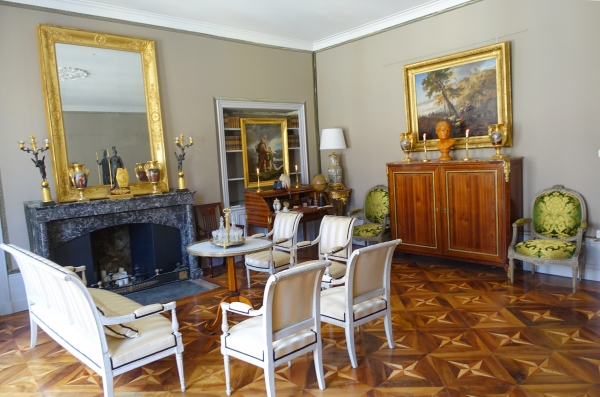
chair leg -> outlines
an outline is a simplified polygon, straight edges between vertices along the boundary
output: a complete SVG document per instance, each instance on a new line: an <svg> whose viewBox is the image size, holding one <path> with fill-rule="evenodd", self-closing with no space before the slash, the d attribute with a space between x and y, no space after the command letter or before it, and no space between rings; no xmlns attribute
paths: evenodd
<svg viewBox="0 0 600 397"><path fill-rule="evenodd" d="M388 311L384 318L384 325L388 342L389 349L393 349L395 346L393 336L392 324L391 319L391 313L392 312Z"/></svg>
<svg viewBox="0 0 600 397"><path fill-rule="evenodd" d="M230 374L229 357L228 355L224 355L224 364L226 383L226 393L228 396L231 395L230 380Z"/></svg>
<svg viewBox="0 0 600 397"><path fill-rule="evenodd" d="M264 374L266 386L267 396L270 397L276 397L275 391L274 370L274 366L272 361L269 361L264 369Z"/></svg>
<svg viewBox="0 0 600 397"><path fill-rule="evenodd" d="M508 275L511 285L514 281L514 259L510 258L512 259L509 259L509 268Z"/></svg>
<svg viewBox="0 0 600 397"><path fill-rule="evenodd" d="M213 269L212 258L209 257L208 259L209 265L209 269L210 277L213 278L214 278Z"/></svg>
<svg viewBox="0 0 600 397"><path fill-rule="evenodd" d="M325 384L323 367L322 356L322 343L320 338L319 338L316 349L313 352L315 369L319 387L323 391L325 388Z"/></svg>
<svg viewBox="0 0 600 397"><path fill-rule="evenodd" d="M355 348L354 337L354 327L350 326L346 326L345 329L346 339L347 343L347 347L350 358L351 364L353 368L358 368L357 361Z"/></svg>
<svg viewBox="0 0 600 397"><path fill-rule="evenodd" d="M114 397L114 382L112 373L105 373L103 377L103 381L104 397Z"/></svg>
<svg viewBox="0 0 600 397"><path fill-rule="evenodd" d="M247 269L246 267L247 278L248 284L248 288L251 288L250 271L248 268Z"/></svg>
<svg viewBox="0 0 600 397"><path fill-rule="evenodd" d="M535 274L536 269L536 265L532 263L531 264L531 268L532 274Z"/></svg>
<svg viewBox="0 0 600 397"><path fill-rule="evenodd" d="M578 277L578 270L580 270L576 267L573 267L572 270L573 278L572 282L573 286L573 293L577 293L576 292Z"/></svg>
<svg viewBox="0 0 600 397"><path fill-rule="evenodd" d="M30 348L34 348L36 345L37 341L38 327L36 322L31 318L31 313L30 315L30 333L31 331L30 340Z"/></svg>
<svg viewBox="0 0 600 397"><path fill-rule="evenodd" d="M184 373L183 364L183 358L182 353L176 353L176 360L178 369L179 379L180 377L181 391L184 392L186 388L185 383Z"/></svg>

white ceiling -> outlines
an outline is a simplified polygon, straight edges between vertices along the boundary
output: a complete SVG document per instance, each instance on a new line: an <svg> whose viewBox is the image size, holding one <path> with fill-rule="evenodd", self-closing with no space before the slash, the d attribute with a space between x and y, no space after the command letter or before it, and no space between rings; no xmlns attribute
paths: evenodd
<svg viewBox="0 0 600 397"><path fill-rule="evenodd" d="M136 22L270 45L303 50L315 51L363 36L467 2L472 0L305 0L299 1L281 0L67 0L13 0L11 2Z"/></svg>

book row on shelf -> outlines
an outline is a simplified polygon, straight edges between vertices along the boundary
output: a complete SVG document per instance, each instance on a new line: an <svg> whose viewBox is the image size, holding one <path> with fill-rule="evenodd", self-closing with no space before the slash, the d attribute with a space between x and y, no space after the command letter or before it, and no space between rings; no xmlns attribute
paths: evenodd
<svg viewBox="0 0 600 397"><path fill-rule="evenodd" d="M241 137L239 136L225 136L225 142L226 150L241 150L242 148Z"/></svg>
<svg viewBox="0 0 600 397"><path fill-rule="evenodd" d="M301 147L300 146L300 141L299 136L291 134L292 135L288 135L288 147L293 148Z"/></svg>
<svg viewBox="0 0 600 397"><path fill-rule="evenodd" d="M224 128L240 128L240 117L224 114L223 116ZM288 128L299 128L299 121L298 116L299 115L295 114L290 116L287 120L287 124Z"/></svg>

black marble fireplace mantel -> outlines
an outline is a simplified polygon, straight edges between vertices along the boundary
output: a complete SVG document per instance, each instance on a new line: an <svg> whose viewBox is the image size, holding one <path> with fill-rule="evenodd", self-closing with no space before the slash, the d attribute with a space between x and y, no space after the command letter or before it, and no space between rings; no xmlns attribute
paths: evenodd
<svg viewBox="0 0 600 397"><path fill-rule="evenodd" d="M39 202L24 202L31 247L36 254L53 260L53 251L60 246L76 238L98 230L114 226L142 223L146 223L169 226L178 229L181 234L181 247L183 266L190 266L190 278L197 278L202 276L202 271L198 266L198 262L195 256L187 254L186 247L194 242L195 238L194 221L192 207L194 203L193 192L171 192L158 195L137 196L129 199L109 200L95 200L78 203L67 203L48 206L44 206Z"/></svg>

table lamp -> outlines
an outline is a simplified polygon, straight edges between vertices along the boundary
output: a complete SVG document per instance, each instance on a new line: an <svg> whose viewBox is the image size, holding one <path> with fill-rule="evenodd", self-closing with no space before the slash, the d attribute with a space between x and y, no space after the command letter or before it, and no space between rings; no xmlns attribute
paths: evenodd
<svg viewBox="0 0 600 397"><path fill-rule="evenodd" d="M339 164L339 156L335 152L336 149L345 149L346 146L342 128L329 128L322 130L320 145L320 150L332 150L332 152L329 156L330 162L328 169L328 182L332 188L343 186L342 179L342 170Z"/></svg>

